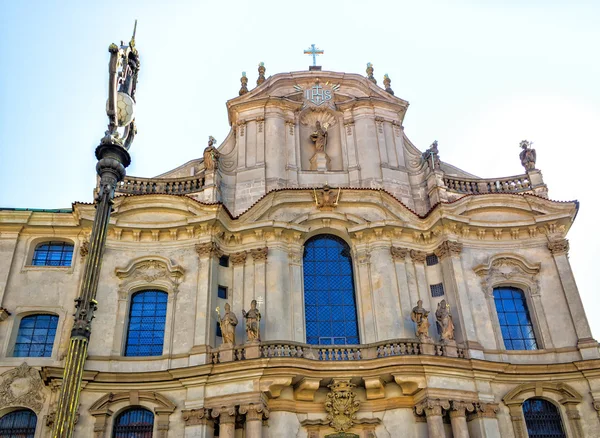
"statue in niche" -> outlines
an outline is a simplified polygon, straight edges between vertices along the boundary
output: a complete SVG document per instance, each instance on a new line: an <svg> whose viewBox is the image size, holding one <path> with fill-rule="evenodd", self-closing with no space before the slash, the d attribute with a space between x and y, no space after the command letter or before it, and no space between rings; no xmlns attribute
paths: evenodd
<svg viewBox="0 0 600 438"><path fill-rule="evenodd" d="M454 325L452 316L450 312L450 307L446 300L442 300L438 305L435 315L436 315L437 326L442 342L454 341L454 331L455 327Z"/></svg>
<svg viewBox="0 0 600 438"><path fill-rule="evenodd" d="M216 140L213 136L209 136L208 146L205 149L203 153L204 163L205 169L209 171L214 170L218 167L218 161L219 153L214 146L216 144Z"/></svg>
<svg viewBox="0 0 600 438"><path fill-rule="evenodd" d="M416 336L421 340L430 340L429 333L429 329L430 325L428 320L428 316L430 312L423 308L422 303L423 305L423 300L418 300L417 305L412 309L411 316L412 321L416 324Z"/></svg>
<svg viewBox="0 0 600 438"><path fill-rule="evenodd" d="M223 342L223 344L230 344L235 345L235 329L238 323L238 319L232 311L229 303L225 303L225 312L222 318L221 316L219 307L216 308L219 324L221 331Z"/></svg>
<svg viewBox="0 0 600 438"><path fill-rule="evenodd" d="M316 152L310 160L311 166L310 170L325 171L329 170L330 158L325 151L327 144L327 140L328 134L327 129L330 125L326 123L321 124L320 121L316 121L316 130L310 135L311 141L314 141Z"/></svg>
<svg viewBox="0 0 600 438"><path fill-rule="evenodd" d="M311 140L315 143L315 147L317 152L324 152L327 144L327 140L328 132L327 134L328 123L325 123L323 128L320 121L316 121L316 129L311 135Z"/></svg>
<svg viewBox="0 0 600 438"><path fill-rule="evenodd" d="M260 342L260 322L261 316L260 312L257 308L257 301L252 299L251 304L251 309L247 312L244 310L242 310L242 314L246 321L246 328L247 338L248 342Z"/></svg>
<svg viewBox="0 0 600 438"><path fill-rule="evenodd" d="M522 149L519 156L522 164L526 171L533 170L535 169L536 157L536 150L530 147L534 143L524 140L519 144Z"/></svg>

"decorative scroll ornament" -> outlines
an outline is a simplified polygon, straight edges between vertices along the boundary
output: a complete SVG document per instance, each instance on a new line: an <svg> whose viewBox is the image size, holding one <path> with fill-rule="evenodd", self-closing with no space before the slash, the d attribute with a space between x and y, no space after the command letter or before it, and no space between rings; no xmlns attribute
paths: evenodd
<svg viewBox="0 0 600 438"><path fill-rule="evenodd" d="M474 268L474 272L479 276L484 293L493 297L493 288L500 284L513 283L519 285L524 285L530 289L531 296L539 294L539 286L538 275L540 271L540 263L533 264L527 261L520 256L515 254L496 254L485 264L479 265Z"/></svg>
<svg viewBox="0 0 600 438"><path fill-rule="evenodd" d="M360 404L355 398L355 393L351 390L356 386L348 379L335 380L329 387L330 389L325 404L325 409L327 412L327 420L330 426L334 428L337 432L345 432L353 426L357 411L359 410Z"/></svg>
<svg viewBox="0 0 600 438"><path fill-rule="evenodd" d="M43 384L38 371L24 362L18 367L3 373L0 377L2 381L0 384L0 408L21 406L30 408L38 414L42 408L45 400L45 395L42 390Z"/></svg>
<svg viewBox="0 0 600 438"><path fill-rule="evenodd" d="M165 280L173 285L178 285L181 281L184 275L184 271L182 267L172 265L169 259L157 256L151 258L134 260L127 268L117 268L115 271L117 277L127 283L140 280L148 283L152 283L158 280Z"/></svg>

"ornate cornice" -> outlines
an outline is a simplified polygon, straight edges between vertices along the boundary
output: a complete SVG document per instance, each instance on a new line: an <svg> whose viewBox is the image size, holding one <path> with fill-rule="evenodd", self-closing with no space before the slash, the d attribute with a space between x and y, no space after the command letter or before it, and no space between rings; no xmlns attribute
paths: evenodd
<svg viewBox="0 0 600 438"><path fill-rule="evenodd" d="M396 261L404 262L409 251L407 248L397 247L392 246L390 249L391 255L393 260Z"/></svg>
<svg viewBox="0 0 600 438"><path fill-rule="evenodd" d="M426 260L427 255L426 252L415 250L410 250L410 256L414 263L424 264Z"/></svg>
<svg viewBox="0 0 600 438"><path fill-rule="evenodd" d="M241 251L234 253L230 254L230 260L233 265L238 265L245 264L247 257L247 252L245 251Z"/></svg>
<svg viewBox="0 0 600 438"><path fill-rule="evenodd" d="M205 425L213 421L210 415L210 410L205 408L200 408L198 409L194 409L182 410L182 417L184 421L186 426Z"/></svg>
<svg viewBox="0 0 600 438"><path fill-rule="evenodd" d="M553 240L549 241L547 245L549 249L553 256L559 255L568 254L569 248L569 241L566 239L561 239L559 240Z"/></svg>
<svg viewBox="0 0 600 438"><path fill-rule="evenodd" d="M251 248L250 253L255 263L258 262L266 262L268 253L268 249L269 248L266 247L262 248L252 249Z"/></svg>

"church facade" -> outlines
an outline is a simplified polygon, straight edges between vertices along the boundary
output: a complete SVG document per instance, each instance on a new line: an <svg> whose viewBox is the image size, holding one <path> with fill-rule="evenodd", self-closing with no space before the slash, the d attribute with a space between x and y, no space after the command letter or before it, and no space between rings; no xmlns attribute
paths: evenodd
<svg viewBox="0 0 600 438"><path fill-rule="evenodd" d="M567 234L578 211L578 203L551 201L529 143L521 142L524 174L492 179L479 178L440 160L436 142L423 152L409 142L402 125L409 103L395 96L387 75L380 88L369 65L366 76L314 69L265 77L261 64L256 88L249 90L244 75L239 96L227 102L230 134L218 147L212 137L202 157L154 178L128 176L118 186L107 237L75 434L82 437L358 437L453 438L600 437L600 354L587 320L568 258ZM69 210L0 210L0 436L50 437L72 324L73 302L78 295L95 211L92 203L75 202Z"/></svg>

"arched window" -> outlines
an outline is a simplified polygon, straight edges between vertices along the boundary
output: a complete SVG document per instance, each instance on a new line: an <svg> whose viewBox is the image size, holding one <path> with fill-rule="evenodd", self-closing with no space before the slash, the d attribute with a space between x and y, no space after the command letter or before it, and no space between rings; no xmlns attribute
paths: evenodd
<svg viewBox="0 0 600 438"><path fill-rule="evenodd" d="M125 410L116 417L113 429L113 438L152 438L154 417L153 413L146 409L137 407Z"/></svg>
<svg viewBox="0 0 600 438"><path fill-rule="evenodd" d="M128 330L125 351L125 356L161 356L163 351L165 325L167 304L167 293L161 291L151 290L136 293L132 296L130 308Z"/></svg>
<svg viewBox="0 0 600 438"><path fill-rule="evenodd" d="M49 242L45 242L38 245L35 249L31 264L34 266L71 266L74 245L70 243L61 241L53 241Z"/></svg>
<svg viewBox="0 0 600 438"><path fill-rule="evenodd" d="M37 418L34 412L28 409L18 409L20 410L13 411L5 415L0 418L0 437L13 438L34 438L37 420Z"/></svg>
<svg viewBox="0 0 600 438"><path fill-rule="evenodd" d="M27 316L21 319L13 353L13 357L51 357L58 321L58 316L47 314L36 314Z"/></svg>
<svg viewBox="0 0 600 438"><path fill-rule="evenodd" d="M304 296L305 302L306 336L307 343L314 344L339 345L360 343L359 342L352 263L349 246L341 239L332 235L319 235L308 240L305 245L304 256Z"/></svg>
<svg viewBox="0 0 600 438"><path fill-rule="evenodd" d="M523 404L523 411L528 432L529 438L566 438L562 424L562 421L557 407L547 400L535 398L527 399Z"/></svg>
<svg viewBox="0 0 600 438"><path fill-rule="evenodd" d="M496 309L506 350L534 350L538 349L533 327L527 307L526 299L522 290L512 287L497 287L493 292Z"/></svg>

